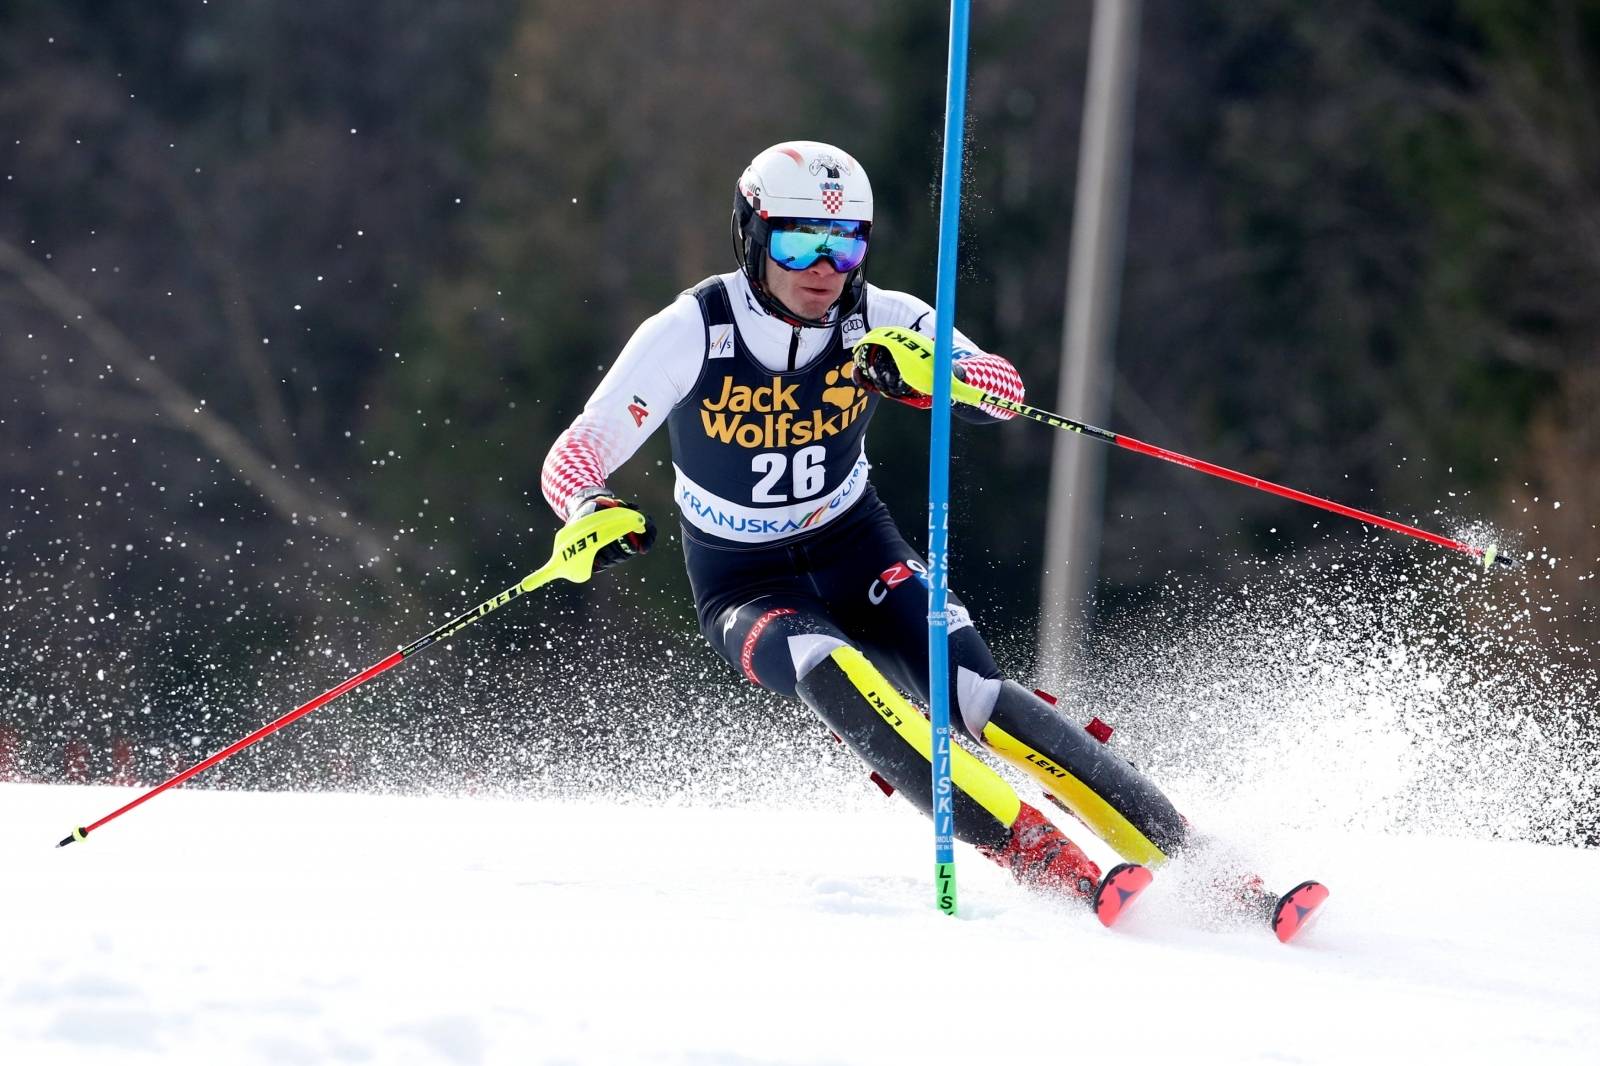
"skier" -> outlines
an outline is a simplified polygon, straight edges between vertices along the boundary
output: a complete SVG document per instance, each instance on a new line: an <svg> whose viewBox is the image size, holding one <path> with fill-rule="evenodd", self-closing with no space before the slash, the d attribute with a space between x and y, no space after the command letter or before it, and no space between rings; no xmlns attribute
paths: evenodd
<svg viewBox="0 0 1600 1066"><path fill-rule="evenodd" d="M929 812L931 727L905 696L928 701L925 563L903 537L869 481L864 434L881 396L926 410L932 399L905 386L888 351L869 344L854 361L851 350L875 326L894 326L926 335L933 333L933 308L913 295L880 289L865 280L874 217L871 186L861 165L837 146L793 140L758 153L736 183L731 224L737 270L706 279L639 326L580 414L554 443L542 467L541 487L549 504L566 521L609 507L638 508L616 496L606 482L664 422L669 432L684 553L701 631L714 648L749 682L804 702L871 767L875 780ZM1160 790L1034 692L1004 677L958 596L950 594L950 657L954 717L969 738L1024 770L1129 862L1157 865L1185 842L1186 824ZM952 752L956 834L1034 888L1093 904L1102 873L1083 851L982 762L955 745ZM954 333L956 376L999 396L1022 400L1024 386L1014 365ZM647 516L645 529L601 550L597 570L649 551L657 532ZM968 422L993 423L1012 417L1004 411L960 406L954 412Z"/></svg>

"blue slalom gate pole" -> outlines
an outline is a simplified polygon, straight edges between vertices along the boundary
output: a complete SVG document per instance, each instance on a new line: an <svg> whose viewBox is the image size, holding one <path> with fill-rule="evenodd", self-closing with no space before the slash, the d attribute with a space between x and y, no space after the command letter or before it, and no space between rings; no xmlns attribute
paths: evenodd
<svg viewBox="0 0 1600 1066"><path fill-rule="evenodd" d="M959 223L968 45L969 0L952 0L937 275L933 404L930 410L929 529L928 553L929 607L930 714L932 730L932 788L936 870L936 904L942 912L953 915L957 909L957 888L954 858L954 796L951 775L950 697L948 679L948 541L951 392L955 306L957 233Z"/></svg>

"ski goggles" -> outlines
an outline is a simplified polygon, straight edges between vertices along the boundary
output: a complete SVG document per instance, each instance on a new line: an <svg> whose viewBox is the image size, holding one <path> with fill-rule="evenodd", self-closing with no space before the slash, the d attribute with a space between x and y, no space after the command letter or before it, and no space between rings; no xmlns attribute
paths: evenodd
<svg viewBox="0 0 1600 1066"><path fill-rule="evenodd" d="M811 267L820 259L827 258L837 272L846 273L860 266L866 256L871 223L857 220L779 218L770 221L769 255L784 270L799 271Z"/></svg>

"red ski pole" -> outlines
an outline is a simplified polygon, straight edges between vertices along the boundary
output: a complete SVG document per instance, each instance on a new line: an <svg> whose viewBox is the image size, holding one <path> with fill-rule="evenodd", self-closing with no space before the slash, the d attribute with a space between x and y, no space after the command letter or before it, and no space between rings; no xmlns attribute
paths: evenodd
<svg viewBox="0 0 1600 1066"><path fill-rule="evenodd" d="M955 378L951 384L953 400L975 406L984 405L999 408L1055 428L1076 432L1145 455L1161 459L1210 475L1438 545L1480 559L1486 570L1497 562L1504 567L1515 568L1518 561L1509 555L1500 555L1496 544L1479 547L1198 459L991 393ZM904 382L925 394L932 394L932 350L925 337L893 327L879 327L866 334L853 350L858 364L869 358L868 349L876 345L888 349Z"/></svg>
<svg viewBox="0 0 1600 1066"><path fill-rule="evenodd" d="M1504 567L1515 568L1518 560L1509 555L1501 555L1496 544L1478 547L1414 526L1403 523L1186 455L1001 397L980 391L981 403L1009 410L1019 415L1059 428L1081 433L1140 454L1162 459L1200 472L1425 541L1432 544L1469 555L1481 561L1486 570L1497 562Z"/></svg>
<svg viewBox="0 0 1600 1066"><path fill-rule="evenodd" d="M620 508L601 509L565 527L557 533L551 558L545 565L492 598L463 613L336 686L178 774L87 826L77 828L55 846L61 847L84 839L91 833L164 791L180 784L366 682L418 652L451 635L507 603L557 578L582 584L591 578L595 552L631 532L644 532L644 518L636 511Z"/></svg>

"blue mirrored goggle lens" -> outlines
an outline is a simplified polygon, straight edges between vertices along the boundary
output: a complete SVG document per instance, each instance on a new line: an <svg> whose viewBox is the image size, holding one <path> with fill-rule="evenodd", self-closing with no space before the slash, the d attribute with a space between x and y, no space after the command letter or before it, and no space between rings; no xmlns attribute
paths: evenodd
<svg viewBox="0 0 1600 1066"><path fill-rule="evenodd" d="M860 266L866 255L870 225L861 221L825 219L785 219L774 221L769 243L769 252L773 260L786 270L795 271L807 269L823 258L827 258L838 272L848 272Z"/></svg>

